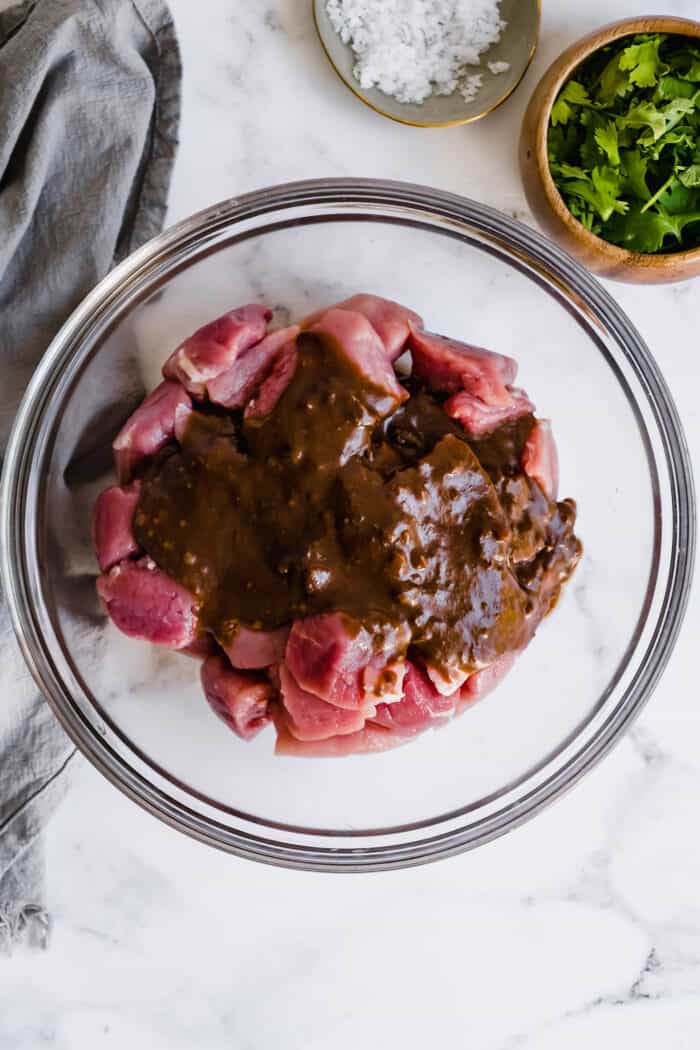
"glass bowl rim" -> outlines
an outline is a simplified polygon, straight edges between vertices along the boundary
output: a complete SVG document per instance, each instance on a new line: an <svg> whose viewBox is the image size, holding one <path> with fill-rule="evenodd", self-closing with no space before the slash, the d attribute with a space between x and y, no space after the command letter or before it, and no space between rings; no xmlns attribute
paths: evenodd
<svg viewBox="0 0 700 1050"><path fill-rule="evenodd" d="M656 362L633 324L608 292L584 268L544 236L495 209L455 194L405 182L352 178L306 180L264 188L217 203L177 223L125 259L88 294L55 336L31 379L17 413L7 449L0 492L0 570L13 626L31 674L75 745L117 787L151 813L194 838L241 856L271 864L316 871L364 871L404 867L439 859L489 841L525 821L569 789L611 749L650 696L672 653L687 605L693 571L695 543L695 500L691 461L677 410ZM542 270L568 295L579 298L614 337L642 381L662 441L671 490L671 551L664 601L642 670L605 722L579 752L544 782L511 805L474 823L415 841L359 849L349 844L340 848L281 842L227 827L175 800L129 766L99 736L77 706L53 662L32 603L25 537L26 498L38 439L46 437L48 388L84 347L83 336L97 316L114 314L132 286L146 285L161 265L169 265L168 275L177 271L207 239L242 222L296 207L329 205L400 208L413 215L416 225L426 213L443 222L489 235Z"/></svg>

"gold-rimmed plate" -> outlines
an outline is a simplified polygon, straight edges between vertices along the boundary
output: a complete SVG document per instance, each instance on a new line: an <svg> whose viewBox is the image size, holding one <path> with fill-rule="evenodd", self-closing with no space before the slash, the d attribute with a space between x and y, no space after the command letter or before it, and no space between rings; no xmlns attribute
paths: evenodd
<svg viewBox="0 0 700 1050"><path fill-rule="evenodd" d="M356 60L350 45L343 42L334 29L326 8L326 0L313 0L314 19L320 40L331 64L341 79L356 96L377 113L401 123L418 127L445 127L469 123L481 119L505 101L520 83L534 55L539 35L541 0L502 0L500 10L507 25L498 43L481 56L481 65L473 68L473 72L482 74L483 82L478 94L467 102L458 91L448 96L431 95L422 103L402 103L376 88L364 89L352 73ZM492 73L487 65L491 63L507 62L510 68L500 73Z"/></svg>

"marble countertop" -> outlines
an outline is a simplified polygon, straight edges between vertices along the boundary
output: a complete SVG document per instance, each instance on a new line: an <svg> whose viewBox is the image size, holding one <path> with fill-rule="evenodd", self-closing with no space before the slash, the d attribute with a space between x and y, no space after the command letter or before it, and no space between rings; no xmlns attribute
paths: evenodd
<svg viewBox="0 0 700 1050"><path fill-rule="evenodd" d="M700 620L697 587L677 649L655 695L631 733L574 791L521 829L475 852L426 868L362 877L321 876L264 868L207 849L161 824L123 797L86 763L47 835L50 905L55 919L50 950L0 960L0 1047L4 1050L91 1050L110 1046L149 1050L266 1050L350 1050L431 1044L492 1050L581 1050L594 1045L689 1050L700 1043L700 720L695 649ZM171 0L181 39L185 71L182 141L172 189L170 221L238 192L296 178L351 175L404 178L467 194L530 222L516 167L517 131L530 91L549 61L577 36L611 19L640 13L634 0L544 0L541 46L526 80L512 99L481 125L428 132L392 125L359 104L335 77L317 43L307 0ZM609 286L652 347L680 408L692 454L700 449L696 334L700 305L700 282L649 290ZM666 0L667 12L697 17L697 0Z"/></svg>

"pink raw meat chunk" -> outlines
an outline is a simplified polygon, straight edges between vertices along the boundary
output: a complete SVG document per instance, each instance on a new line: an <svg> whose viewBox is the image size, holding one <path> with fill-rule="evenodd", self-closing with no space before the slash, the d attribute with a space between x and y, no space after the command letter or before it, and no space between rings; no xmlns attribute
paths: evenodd
<svg viewBox="0 0 700 1050"><path fill-rule="evenodd" d="M206 698L217 715L243 740L250 740L270 722L269 706L274 694L271 684L260 675L233 670L221 653L206 658L201 670L201 679Z"/></svg>
<svg viewBox="0 0 700 1050"><path fill-rule="evenodd" d="M254 669L263 668L280 662L283 658L286 644L290 631L290 627L285 627L272 631L255 630L241 625L233 641L226 645L222 645L232 665L240 669Z"/></svg>
<svg viewBox="0 0 700 1050"><path fill-rule="evenodd" d="M101 571L105 572L119 562L140 551L133 535L132 521L140 492L140 482L136 481L126 488L113 486L103 491L99 496L94 507L92 524L93 542Z"/></svg>
<svg viewBox="0 0 700 1050"><path fill-rule="evenodd" d="M511 669L519 653L509 652L500 656L490 665L472 674L460 691L459 701L457 707L457 713L461 713L467 706L484 697L494 689Z"/></svg>
<svg viewBox="0 0 700 1050"><path fill-rule="evenodd" d="M443 695L437 690L424 671L416 665L409 663L405 677L403 698L396 703L378 705L372 721L402 735L414 735L442 722L454 713L456 703L459 697L459 690L448 696Z"/></svg>
<svg viewBox="0 0 700 1050"><path fill-rule="evenodd" d="M179 381L192 396L203 397L207 391L207 384L230 368L240 354L263 339L273 312L261 304L250 304L231 311L200 328L173 352L163 366L163 374L165 378Z"/></svg>
<svg viewBox="0 0 700 1050"><path fill-rule="evenodd" d="M489 406L479 398L465 391L460 391L449 398L443 405L444 411L452 418L458 421L470 436L480 438L493 431L506 422L514 420L534 411L534 406L529 400L525 392L517 388L508 388L511 398L511 403L499 406Z"/></svg>
<svg viewBox="0 0 700 1050"><path fill-rule="evenodd" d="M558 489L559 471L557 451L549 421L537 419L525 444L521 464L524 472L538 482L546 496L551 500L556 499Z"/></svg>
<svg viewBox="0 0 700 1050"><path fill-rule="evenodd" d="M388 750L405 744L410 738L406 736L401 736L381 727L368 725L357 732L346 735L338 735L317 741L300 741L294 737L281 719L276 719L277 738L274 752L278 755L293 757L344 757L356 754L366 754Z"/></svg>
<svg viewBox="0 0 700 1050"><path fill-rule="evenodd" d="M293 351L295 337L299 331L299 326L295 325L269 333L260 341L239 354L232 366L210 381L207 385L208 394L211 401L231 409L238 409L246 405L275 366L277 360L289 346Z"/></svg>
<svg viewBox="0 0 700 1050"><path fill-rule="evenodd" d="M411 327L423 329L423 320L419 315L394 301L370 294L362 293L353 296L328 308L315 312L302 322L303 327L309 327L321 319L328 309L337 308L362 314L370 323L375 330L383 344L390 361L395 360L405 348Z"/></svg>
<svg viewBox="0 0 700 1050"><path fill-rule="evenodd" d="M385 351L384 346L372 325L361 313L335 308L325 312L320 319L308 328L309 332L330 338L367 383L385 394L391 403L386 410L388 411L408 398L408 392L399 382Z"/></svg>
<svg viewBox="0 0 700 1050"><path fill-rule="evenodd" d="M124 484L130 480L134 467L142 460L153 455L174 438L177 419L179 427L183 425L191 410L191 401L189 396L177 382L164 381L151 393L129 418L115 439L112 446L119 483Z"/></svg>
<svg viewBox="0 0 700 1050"><path fill-rule="evenodd" d="M192 413L191 400L189 404L181 403L176 405L174 416L174 435L176 440L180 443L182 443L189 420Z"/></svg>
<svg viewBox="0 0 700 1050"><path fill-rule="evenodd" d="M433 391L454 394L462 390L478 398L487 405L494 407L510 406L513 400L508 387L515 379L518 365L511 358L435 334L412 329L408 341L412 353L413 365L412 373L415 377L424 381Z"/></svg>
<svg viewBox="0 0 700 1050"><path fill-rule="evenodd" d="M295 342L289 342L280 351L275 359L269 372L262 382L255 398L249 402L244 413L245 419L256 418L263 418L271 413L291 381L296 369L298 354Z"/></svg>
<svg viewBox="0 0 700 1050"><path fill-rule="evenodd" d="M361 730L365 722L364 711L352 711L335 706L302 689L298 684L286 666L282 664L279 670L282 700L287 716L287 725L290 733L297 739L303 741L313 741L324 740L332 736L345 735Z"/></svg>
<svg viewBox="0 0 700 1050"><path fill-rule="evenodd" d="M97 589L114 624L125 634L174 649L182 649L194 642L197 632L196 602L192 595L158 568L150 558L145 557L135 561L123 561L97 579Z"/></svg>
<svg viewBox="0 0 700 1050"><path fill-rule="evenodd" d="M299 685L305 690L333 705L353 711L367 709L377 697L367 691L363 674L371 663L376 671L371 637L368 632L349 617L341 613L327 613L296 621L292 627L285 651L286 664ZM387 663L388 657L384 656L383 665Z"/></svg>

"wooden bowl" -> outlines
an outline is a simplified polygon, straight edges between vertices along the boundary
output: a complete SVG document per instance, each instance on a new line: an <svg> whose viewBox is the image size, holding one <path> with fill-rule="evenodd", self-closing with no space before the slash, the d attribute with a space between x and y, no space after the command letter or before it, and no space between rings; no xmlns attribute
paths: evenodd
<svg viewBox="0 0 700 1050"><path fill-rule="evenodd" d="M542 227L572 255L596 274L616 280L644 284L668 283L687 279L700 274L700 248L672 253L645 254L630 251L612 244L589 232L570 212L555 183L549 169L547 142L551 110L560 90L581 63L598 49L622 37L640 33L666 33L700 38L700 23L692 20L667 16L649 16L622 20L606 26L588 35L565 50L546 72L536 88L525 113L520 140L520 166L525 192L531 208Z"/></svg>

